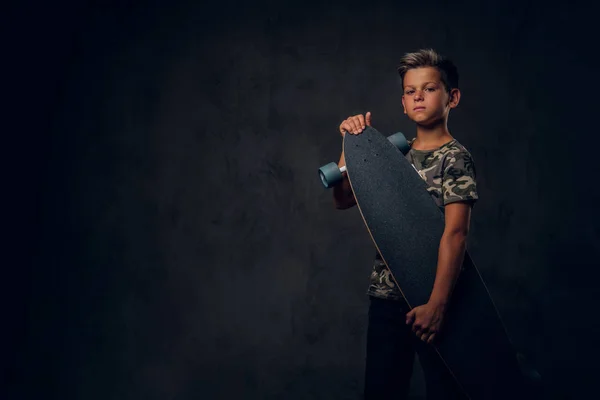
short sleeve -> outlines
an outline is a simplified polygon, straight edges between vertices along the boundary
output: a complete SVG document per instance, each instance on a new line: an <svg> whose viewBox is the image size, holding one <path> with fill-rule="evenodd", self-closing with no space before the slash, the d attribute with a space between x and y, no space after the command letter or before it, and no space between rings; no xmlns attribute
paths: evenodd
<svg viewBox="0 0 600 400"><path fill-rule="evenodd" d="M466 151L461 151L453 154L449 154L446 158L443 170L442 183L443 203L445 205L456 202L465 201L475 203L479 198L477 190L475 166L471 155Z"/></svg>

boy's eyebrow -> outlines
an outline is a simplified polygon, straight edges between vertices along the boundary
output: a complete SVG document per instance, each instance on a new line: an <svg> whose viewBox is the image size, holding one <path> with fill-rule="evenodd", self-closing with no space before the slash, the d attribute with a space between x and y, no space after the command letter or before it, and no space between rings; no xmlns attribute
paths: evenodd
<svg viewBox="0 0 600 400"><path fill-rule="evenodd" d="M424 82L423 85L426 85L431 83L436 84L438 84L438 82L434 81L426 81L428 82ZM412 88L416 87L413 85L405 85L405 88L411 87Z"/></svg>

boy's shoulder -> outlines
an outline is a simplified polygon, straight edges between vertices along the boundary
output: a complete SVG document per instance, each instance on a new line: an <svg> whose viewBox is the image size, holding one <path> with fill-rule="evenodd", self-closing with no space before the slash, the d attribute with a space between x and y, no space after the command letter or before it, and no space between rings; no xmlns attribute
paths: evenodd
<svg viewBox="0 0 600 400"><path fill-rule="evenodd" d="M422 155L431 161L441 161L452 160L458 158L463 159L461 158L471 159L472 156L469 150L455 138L436 149L428 150L416 150L412 148L412 146L416 138L414 138L408 141L408 143L411 148L411 152Z"/></svg>
<svg viewBox="0 0 600 400"><path fill-rule="evenodd" d="M470 154L470 152L458 139L454 138L449 142L451 145L450 147L454 150L467 153Z"/></svg>
<svg viewBox="0 0 600 400"><path fill-rule="evenodd" d="M445 153L450 155L457 156L470 159L472 158L472 156L469 150L461 143L455 138L453 140L448 143L447 149L445 149Z"/></svg>

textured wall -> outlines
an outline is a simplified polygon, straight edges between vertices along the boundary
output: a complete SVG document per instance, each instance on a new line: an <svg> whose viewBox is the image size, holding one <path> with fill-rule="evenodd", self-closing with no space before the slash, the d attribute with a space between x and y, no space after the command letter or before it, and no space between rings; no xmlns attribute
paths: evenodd
<svg viewBox="0 0 600 400"><path fill-rule="evenodd" d="M487 5L435 1L406 4L377 2L291 6L208 6L170 2L148 7L130 1L39 9L53 18L29 20L29 42L40 55L30 79L38 85L36 148L34 167L26 171L35 184L36 233L30 266L18 273L19 291L12 342L7 345L10 389L16 398L107 399L289 398L357 399L362 389L367 303L365 292L374 250L356 209L338 212L316 176L317 167L340 156L339 122L351 114L371 110L375 128L388 133L400 130L412 137L415 131L401 112L399 85L394 67L403 53L428 45L452 56L461 71L462 102L450 117L450 131L471 150L477 166L481 199L474 212L470 248L517 346L539 367L556 396L583 394L592 375L585 360L598 352L592 340L598 329L593 313L600 221L591 206L598 200L595 123L597 82L585 39L591 31L587 10L574 6L553 8L528 2ZM417 375L414 395L422 392Z"/></svg>

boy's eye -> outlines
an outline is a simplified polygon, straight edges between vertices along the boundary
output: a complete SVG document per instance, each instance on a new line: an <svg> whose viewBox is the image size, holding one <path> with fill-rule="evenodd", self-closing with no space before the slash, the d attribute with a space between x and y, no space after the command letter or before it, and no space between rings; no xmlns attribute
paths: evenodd
<svg viewBox="0 0 600 400"><path fill-rule="evenodd" d="M406 93L404 94L408 94L409 95L414 93L414 90L409 90L404 92Z"/></svg>
<svg viewBox="0 0 600 400"><path fill-rule="evenodd" d="M425 89L430 92L436 91L435 90L435 88L431 87Z"/></svg>

